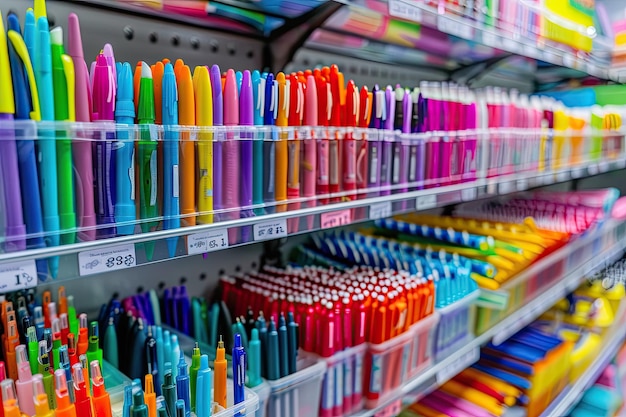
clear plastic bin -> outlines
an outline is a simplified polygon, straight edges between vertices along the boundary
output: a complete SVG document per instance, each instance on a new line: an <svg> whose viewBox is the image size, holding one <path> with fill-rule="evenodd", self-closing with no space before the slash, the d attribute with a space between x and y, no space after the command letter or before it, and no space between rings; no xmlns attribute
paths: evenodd
<svg viewBox="0 0 626 417"><path fill-rule="evenodd" d="M272 381L268 380L271 392L268 402L267 415L271 417L317 417L320 403L321 389L322 382L326 369L326 362L320 360L314 356L305 354L301 354L298 363L298 367L299 371L289 376Z"/></svg>
<svg viewBox="0 0 626 417"><path fill-rule="evenodd" d="M259 406L256 412L255 417L266 417L267 413L267 405L268 401L271 391L270 385L264 381L260 385L250 388L257 396L259 400Z"/></svg>
<svg viewBox="0 0 626 417"><path fill-rule="evenodd" d="M363 368L365 352L367 348L367 344L362 344L337 353L328 358L322 358L326 363L327 366L322 385L322 396L319 414L322 417L340 417L346 415L350 415L362 409L364 401L363 392Z"/></svg>
<svg viewBox="0 0 626 417"><path fill-rule="evenodd" d="M413 334L412 347L409 370L409 379L413 377L431 365L433 358L433 353L435 341L435 334L440 318L439 314L436 312L431 315L421 320L412 326L410 330Z"/></svg>
<svg viewBox="0 0 626 417"><path fill-rule="evenodd" d="M474 301L479 297L479 290L475 290L458 301L448 306L437 310L440 316L439 322L436 328L434 344L433 348L435 361L438 361L448 356L463 346L470 340L474 338L475 316L475 310Z"/></svg>
<svg viewBox="0 0 626 417"><path fill-rule="evenodd" d="M409 373L414 335L414 331L410 330L381 344L369 344L365 355L364 380L364 386L365 404L366 408L374 408L384 402L389 395L393 393L405 382L409 379Z"/></svg>

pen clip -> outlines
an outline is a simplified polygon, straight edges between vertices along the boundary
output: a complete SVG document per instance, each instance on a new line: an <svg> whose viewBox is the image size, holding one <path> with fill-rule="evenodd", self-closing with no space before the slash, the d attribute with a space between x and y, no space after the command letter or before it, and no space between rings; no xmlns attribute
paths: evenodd
<svg viewBox="0 0 626 417"><path fill-rule="evenodd" d="M32 62L25 43L22 37L18 32L9 29L8 33L8 37L11 43L22 62L26 72L30 93L32 110L30 114L30 118L35 121L41 120L41 114L39 98L37 88Z"/></svg>

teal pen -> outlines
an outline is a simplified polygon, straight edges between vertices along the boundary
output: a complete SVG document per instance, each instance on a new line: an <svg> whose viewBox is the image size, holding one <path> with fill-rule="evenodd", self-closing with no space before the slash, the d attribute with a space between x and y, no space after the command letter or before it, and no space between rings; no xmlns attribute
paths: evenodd
<svg viewBox="0 0 626 417"><path fill-rule="evenodd" d="M155 325L160 326L161 326L162 322L161 319L159 299L157 294L155 290L152 288L149 292L149 298Z"/></svg>
<svg viewBox="0 0 626 417"><path fill-rule="evenodd" d="M263 176L264 162L263 157L264 131L260 128L255 135L253 142L253 206L262 206L264 202L263 197ZM256 70L252 72L252 79L254 110L253 113L255 126L264 126L264 121L263 113L265 106L265 79L261 76L260 71ZM257 216L264 215L265 211L263 207L253 209Z"/></svg>
<svg viewBox="0 0 626 417"><path fill-rule="evenodd" d="M171 355L168 354L168 352L171 352L172 345L171 344L171 336L169 330L163 330L163 349L164 353L163 358L164 364L163 362L165 372L172 371L172 366Z"/></svg>
<svg viewBox="0 0 626 417"><path fill-rule="evenodd" d="M197 298L192 298L192 307L193 329L193 337L197 340L206 343L206 341L202 339L202 333L203 333L202 329L204 326L204 321L202 320L201 305L201 301Z"/></svg>
<svg viewBox="0 0 626 417"><path fill-rule="evenodd" d="M133 405L131 413L131 417L148 417L148 409L144 401L144 392L137 392L133 394Z"/></svg>
<svg viewBox="0 0 626 417"><path fill-rule="evenodd" d="M175 416L177 396L176 385L174 385L174 379L171 371L166 371L163 384L161 388L162 390L162 394L164 398L169 417Z"/></svg>
<svg viewBox="0 0 626 417"><path fill-rule="evenodd" d="M131 385L125 385L124 388L123 412L123 417L131 417L131 410L133 398L133 386Z"/></svg>
<svg viewBox="0 0 626 417"><path fill-rule="evenodd" d="M212 384L213 376L210 369L208 355L202 355L200 359L200 368L197 375L196 390L196 398L195 402L196 406L196 417L207 417L211 415L211 404Z"/></svg>
<svg viewBox="0 0 626 417"><path fill-rule="evenodd" d="M160 388L163 382L163 377L165 366L163 332L162 328L159 326L155 326L155 334L157 357L159 373L157 375L157 379L154 383L157 390L157 395L161 394Z"/></svg>
<svg viewBox="0 0 626 417"><path fill-rule="evenodd" d="M258 329L253 328L251 332L251 339L249 343L248 356L249 357L248 364L248 386L252 388L257 386L262 383L261 374L261 342L260 342Z"/></svg>
<svg viewBox="0 0 626 417"><path fill-rule="evenodd" d="M184 401L180 399L176 401L175 406L175 417L186 417L186 414L185 405Z"/></svg>
<svg viewBox="0 0 626 417"><path fill-rule="evenodd" d="M164 407L158 407L157 410L157 417L168 417L167 409Z"/></svg>
<svg viewBox="0 0 626 417"><path fill-rule="evenodd" d="M60 221L58 207L57 154L56 154L55 131L43 129L39 133L41 137L37 144L38 152L38 162L40 185L42 196L43 220L46 235L44 239L47 246L58 246L60 242ZM36 23L36 29L34 55L34 68L39 97L42 121L54 121L55 117L50 35L48 21L45 17L40 17ZM51 277L56 278L58 271L59 257L53 257L48 260Z"/></svg>
<svg viewBox="0 0 626 417"><path fill-rule="evenodd" d="M103 355L105 360L106 360L117 369L119 366L118 349L117 332L115 327L114 318L110 316L108 323L104 336L104 346Z"/></svg>
<svg viewBox="0 0 626 417"><path fill-rule="evenodd" d="M289 375L288 345L288 339L286 321L282 312L279 317L278 336L279 343L280 365L280 376L285 377Z"/></svg>
<svg viewBox="0 0 626 417"><path fill-rule="evenodd" d="M267 353L267 380L275 380L280 379L281 375L280 370L280 356L279 337L273 317L270 319L269 328L267 334L267 341L268 339L266 355Z"/></svg>
<svg viewBox="0 0 626 417"><path fill-rule="evenodd" d="M297 364L298 342L298 331L299 327L295 320L293 312L289 311L287 318L288 347L289 374L294 374L297 370Z"/></svg>
<svg viewBox="0 0 626 417"><path fill-rule="evenodd" d="M178 336L175 334L171 334L171 345L170 358L172 373L175 380L178 375L178 370L176 364L177 364L181 354L180 345L179 347Z"/></svg>

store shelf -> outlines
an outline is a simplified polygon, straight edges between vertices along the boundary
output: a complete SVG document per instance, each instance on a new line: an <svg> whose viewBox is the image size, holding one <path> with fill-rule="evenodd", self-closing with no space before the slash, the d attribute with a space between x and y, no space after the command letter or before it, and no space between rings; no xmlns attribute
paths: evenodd
<svg viewBox="0 0 626 417"><path fill-rule="evenodd" d="M435 364L404 385L393 398L375 409L365 410L355 414L354 417L362 417L375 416L384 411L393 410L399 410L403 404L412 404L478 360L480 347L489 341L500 342L505 340L541 315L558 301L579 286L586 277L619 259L626 249L626 240L624 240L624 222L610 221L601 229L560 249L547 257L543 261L543 270L547 270L555 262L559 262L564 256L573 255L580 246L615 233L615 242L597 255L585 260L582 264L563 276L553 285L540 292L538 296L527 303L484 333L476 337L452 355Z"/></svg>

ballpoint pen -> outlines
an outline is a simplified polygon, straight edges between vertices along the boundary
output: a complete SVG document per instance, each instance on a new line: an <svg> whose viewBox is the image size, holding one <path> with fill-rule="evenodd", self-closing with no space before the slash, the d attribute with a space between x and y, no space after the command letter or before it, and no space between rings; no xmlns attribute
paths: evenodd
<svg viewBox="0 0 626 417"><path fill-rule="evenodd" d="M72 377L74 390L76 411L78 416L83 417L91 417L93 416L91 400L87 392L89 388L84 379L83 369L81 364L78 363L72 366Z"/></svg>
<svg viewBox="0 0 626 417"><path fill-rule="evenodd" d="M221 72L219 66L213 65L210 70L211 90L212 94L213 116L213 125L218 127L213 143L213 207L215 211L223 210L223 154L222 150L224 140L223 135L223 131L219 130L219 126L223 126L224 122L224 107L222 85ZM220 221L220 215L218 212L215 216L216 220Z"/></svg>
<svg viewBox="0 0 626 417"><path fill-rule="evenodd" d="M240 204L240 145L238 135L239 131L235 127L239 125L239 100L235 70L229 69L226 74L224 83L223 98L223 124L227 127L226 136L222 146L222 171L214 170L219 176L214 176L214 181L222 181L222 204L224 209L227 210L222 217L223 220L234 220L239 219L240 214L239 210ZM229 242L233 244L239 243L238 228L228 228Z"/></svg>
<svg viewBox="0 0 626 417"><path fill-rule="evenodd" d="M190 391L191 411L196 413L197 382L198 372L200 368L201 353L197 342L196 342L192 352L192 363L190 369Z"/></svg>
<svg viewBox="0 0 626 417"><path fill-rule="evenodd" d="M178 370L178 374L176 377L176 389L178 400L183 400L185 407L185 416L189 417L191 412L190 391L190 387L187 363L186 362L183 353L181 349L179 361L177 366Z"/></svg>
<svg viewBox="0 0 626 417"><path fill-rule="evenodd" d="M214 362L214 401L224 408L227 408L227 392L226 388L227 380L226 378L227 374L227 363L225 355L224 343L220 335L220 338L216 352L216 358Z"/></svg>
<svg viewBox="0 0 626 417"><path fill-rule="evenodd" d="M60 242L60 237L58 233L60 226L58 206L58 193L56 145L53 131L43 129L38 133L43 137L37 142L38 154L40 190L42 194L42 201L44 229L46 233L45 239L47 246L58 246ZM34 51L34 63L35 75L41 109L41 119L45 121L54 121L54 97L52 75L51 49L48 22L44 16L36 21L36 47ZM53 257L48 260L51 277L56 278L58 271L59 257Z"/></svg>
<svg viewBox="0 0 626 417"><path fill-rule="evenodd" d="M113 149L115 136L114 119L114 112L116 97L115 81L112 72L103 53L100 53L97 57L94 71L92 89L93 109L92 118L93 122L100 122L94 136L94 140L96 193L95 197L96 207L96 217L98 225L97 234L99 238L113 237L116 233L114 213L115 209L114 204L116 192L115 187L116 183L115 176L115 161L113 157Z"/></svg>
<svg viewBox="0 0 626 417"><path fill-rule="evenodd" d="M168 63L165 67L162 82L162 122L164 127L163 178L163 228L167 230L172 229L176 229L180 227L180 206L179 197L180 193L179 178L179 131L177 126L179 122L178 111L178 93L175 74L172 64ZM168 252L170 257L175 257L178 240L178 237L172 237L167 239Z"/></svg>
<svg viewBox="0 0 626 417"><path fill-rule="evenodd" d="M4 198L4 206L6 225L4 249L8 252L20 251L25 249L26 227L24 221L22 209L22 198L20 194L17 147L13 122L16 111L13 90L13 83L6 34L3 21L0 25L0 86L5 93L0 100L0 119L2 123L2 129L0 129L0 166L3 180Z"/></svg>
<svg viewBox="0 0 626 417"><path fill-rule="evenodd" d="M276 124L278 131L278 138L275 145L275 198L276 202L285 202L287 198L288 162L288 150L289 132L286 128L288 125L288 120L290 101L290 92L287 84L287 80L284 73L280 72L276 76L277 90L276 105L277 109ZM285 204L276 205L276 212L284 212L287 208Z"/></svg>
<svg viewBox="0 0 626 417"><path fill-rule="evenodd" d="M211 414L211 401L210 401L212 390L212 377L209 365L208 355L201 355L200 360L200 368L198 372L196 386L196 398L195 402L196 406L196 417L209 417Z"/></svg>
<svg viewBox="0 0 626 417"><path fill-rule="evenodd" d="M303 125L311 127L310 136L303 138L302 183L302 195L308 200L304 203L308 207L314 207L318 204L315 198L316 192L317 152L318 129L314 128L318 125L318 100L317 89L314 76L310 75L306 80L305 96L304 98ZM314 216L307 216L306 221L307 223L306 230L313 230Z"/></svg>
<svg viewBox="0 0 626 417"><path fill-rule="evenodd" d="M272 73L268 73L265 78L264 105L263 115L264 119L264 125L269 126L267 132L263 139L263 158L266 165L263 171L263 200L266 205L265 209L266 213L270 214L275 212L276 208L273 203L275 202L275 182L276 160L276 144L275 137L277 133L276 129L274 128L278 105L278 86Z"/></svg>
<svg viewBox="0 0 626 417"><path fill-rule="evenodd" d="M56 142L57 152L57 176L59 183L59 212L61 229L67 232L61 235L61 242L65 244L76 242L76 216L74 210L74 190L72 156L72 145L66 130L57 130L57 138ZM54 89L54 98L55 120L63 122L71 122L75 120L74 109L75 76L73 62L69 59L70 66L67 68L64 60L63 31L61 27L55 27L50 31L51 47L52 70Z"/></svg>
<svg viewBox="0 0 626 417"><path fill-rule="evenodd" d="M214 146L213 141L214 134L210 127L213 126L213 99L212 84L208 69L204 66L197 66L194 71L193 78L193 93L195 96L195 124L200 127L198 134L198 142L197 147L198 154L197 158L199 174L198 178L198 217L197 221L202 224L208 224L213 222L214 218L213 212L214 192L214 178L213 155ZM185 72L184 68L181 73Z"/></svg>
<svg viewBox="0 0 626 417"><path fill-rule="evenodd" d="M252 177L253 183L253 205L258 206L263 205L263 184L264 162L263 154L264 136L262 131L255 131L255 136L253 139L253 173ZM253 104L253 125L260 126L264 124L265 96L265 80L261 75L259 71L255 69L251 76L252 82ZM264 208L259 207L254 209L255 214L262 216L265 212Z"/></svg>
<svg viewBox="0 0 626 417"><path fill-rule="evenodd" d="M96 360L90 362L90 371L91 383L93 392L92 399L95 413L95 417L112 417L110 397L105 388L105 383L101 372L101 368L98 361ZM143 399L143 395L141 395L142 401Z"/></svg>
<svg viewBox="0 0 626 417"><path fill-rule="evenodd" d="M37 417L55 417L54 411L51 410L49 406L47 393L44 387L43 376L40 374L36 374L32 376L33 394L33 398L35 413L34 415ZM90 417L88 414L84 414L84 416Z"/></svg>
<svg viewBox="0 0 626 417"><path fill-rule="evenodd" d="M144 388L145 386L144 401L148 409L148 417L157 417L157 402L154 383L153 375L149 373L145 377Z"/></svg>
<svg viewBox="0 0 626 417"><path fill-rule="evenodd" d="M180 186L180 212L181 218L180 223L182 227L196 225L196 158L195 145L191 138L191 133L189 127L183 127L180 132L180 141L179 145L180 149L180 176L179 180ZM179 68L175 68L176 81L178 89L178 121L181 126L196 126L196 108L195 83L192 79L191 72L189 66L182 64ZM205 95L201 99L208 100ZM208 77L208 70L204 67ZM197 146L200 148L200 139Z"/></svg>
<svg viewBox="0 0 626 417"><path fill-rule="evenodd" d="M299 128L294 128L287 143L288 147L287 199L290 201L300 199L301 187L300 181L301 179L301 133ZM304 102L305 98L304 93L305 84L303 80L300 80L297 74L294 73L289 76L289 84L288 88L290 100L288 111L288 126L301 127L304 114ZM299 230L299 217L294 217L287 220L288 233L297 233ZM301 209L301 203L297 201L286 206L289 211Z"/></svg>
<svg viewBox="0 0 626 417"><path fill-rule="evenodd" d="M115 120L117 124L117 139L115 153L116 182L115 187L115 205L114 212L117 228L117 233L121 235L130 235L134 233L136 216L135 201L135 158L132 126L135 121L135 110L132 67L125 61L118 72L117 89L115 108Z"/></svg>
<svg viewBox="0 0 626 417"><path fill-rule="evenodd" d="M159 224L155 219L158 215L158 202L157 165L158 161L157 154L157 143L149 125L154 123L154 88L151 69L147 63L142 62L138 112L138 123L145 126L140 127L139 155L137 163L139 171L140 193L140 208L141 228L143 233L147 233ZM143 244L149 261L153 258L155 242L149 241Z"/></svg>
<svg viewBox="0 0 626 417"><path fill-rule="evenodd" d="M47 343L45 340L39 341L38 356L38 374L43 374L43 382L45 390L47 394L48 400L48 405L51 409L55 409L56 403L55 399L54 386L54 381L53 376L50 371L49 356L48 354Z"/></svg>
<svg viewBox="0 0 626 417"><path fill-rule="evenodd" d="M247 360L246 351L242 345L241 334L235 334L234 339L234 344L232 352L233 374L234 405L244 402L245 400L245 387Z"/></svg>
<svg viewBox="0 0 626 417"><path fill-rule="evenodd" d="M241 212L241 217L244 218L254 217L255 213L251 208L253 204L254 184L254 171L255 163L254 144L254 130L248 126L254 125L254 97L251 71L245 70L242 75L241 85L239 94L239 126L241 126L240 133L240 158L241 162L240 167L241 172L240 181L240 190L239 201L240 207L244 208ZM251 230L250 226L245 226L241 228L241 238L244 243L251 240ZM256 156L262 158L262 152Z"/></svg>
<svg viewBox="0 0 626 417"><path fill-rule="evenodd" d="M33 390L32 375L27 355L27 351L25 345L19 345L16 349L16 355L18 378L15 383L18 398L21 410L31 416L35 414L35 407L33 401Z"/></svg>

